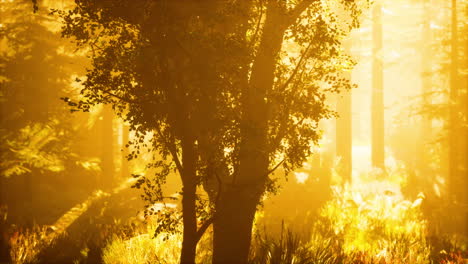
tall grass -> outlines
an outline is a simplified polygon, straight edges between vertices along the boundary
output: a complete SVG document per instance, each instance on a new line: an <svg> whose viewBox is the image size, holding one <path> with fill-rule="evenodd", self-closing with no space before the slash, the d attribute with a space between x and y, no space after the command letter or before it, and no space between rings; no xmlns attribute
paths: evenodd
<svg viewBox="0 0 468 264"><path fill-rule="evenodd" d="M154 237L157 225L156 220L149 217L146 230L141 230L132 236L115 235L104 248L102 257L105 264L135 264L148 263L169 264L178 263L182 244L181 224L177 228L179 232L173 233L160 232ZM211 263L211 232L208 230L199 242L197 249L196 263Z"/></svg>
<svg viewBox="0 0 468 264"><path fill-rule="evenodd" d="M340 237L342 241L342 248L344 255L371 263L429 263L430 247L426 240L427 234L427 222L423 219L420 207L423 200L422 196L413 201L407 201L390 191L385 191L381 193L370 192L366 194L355 190L351 186L343 188L336 188L333 200L327 203L321 212L322 219L326 219L335 236Z"/></svg>

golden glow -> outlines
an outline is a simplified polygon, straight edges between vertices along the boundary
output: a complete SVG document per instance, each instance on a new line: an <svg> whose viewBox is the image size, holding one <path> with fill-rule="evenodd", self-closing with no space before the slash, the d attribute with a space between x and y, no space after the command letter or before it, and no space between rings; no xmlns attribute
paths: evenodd
<svg viewBox="0 0 468 264"><path fill-rule="evenodd" d="M330 259L342 259L344 263L458 263L466 263L468 248L467 203L468 129L468 25L467 20L468 0L376 0L362 15L360 27L339 38L343 43L332 52L352 56L357 65L318 51L302 73L292 71L307 48L294 37L285 36L275 70L274 84L262 99L269 106L264 116L275 110L275 103L287 98L300 108L303 102L280 95L286 90L294 98L297 78L306 78L303 93L312 94L316 84L321 90L332 87L326 81L307 76L319 71L319 56L333 57L325 63L338 72L336 78L349 79L357 87L339 94L328 93L324 103L338 116L319 121L318 143L310 147L311 156L295 160L300 166L284 173L288 157L303 153L270 152L271 130L276 130L280 122L266 125L266 149L249 150L265 156L276 170L265 174L272 179L255 215L251 249L253 255L266 250L269 263L274 263L275 250L286 250L287 233L297 234L300 244L294 253L294 262L305 252L318 256L331 255ZM0 0L0 104L1 108L0 147L0 243L4 237L14 263L32 263L39 253L52 249L53 242L70 230L69 238L78 248L70 248L70 262L94 262L88 259L94 249L101 251L104 263L178 263L182 245L182 173L192 160L195 165L196 195L204 199L196 200L196 228L213 215L216 222L216 205L232 191L236 200L247 185L262 177L251 175L243 183L236 182L241 161L244 113L220 110L219 127L231 126L227 135L207 135L225 144L206 156L199 143L207 125L190 114L186 117L196 128L193 159L183 163L182 139L177 137L193 130L179 123L171 127L175 132L159 143L163 152L152 152L156 127L152 114L166 123L170 114L154 114L161 108L182 109L186 105L148 104L144 100L132 106L146 113L125 122L107 106L99 103L83 112L69 113L70 106L84 98L83 88L95 52L118 39L115 35L103 37L91 47L76 48L75 40L60 37L63 24L57 17L48 16L49 8L72 11L74 0L38 0L40 9L32 13L32 1ZM138 93L152 96L146 89L166 89L166 83L177 83L168 97L180 95L178 90L189 80L212 74L211 69L199 72L192 63L201 59L190 52L197 45L176 44L189 50L169 59L170 81L153 80L160 68L142 68L162 58L159 53L168 47L146 50L153 42L137 34L153 24L136 25L124 24L131 20L119 19L118 23L128 26L128 35L114 54L116 58L127 52L132 53L126 62L118 61L117 69L97 68L93 82L107 74L117 81L125 79L131 100L112 93L110 99L126 101L119 114L125 116ZM234 109L242 109L245 89L253 89L249 82L253 61L226 78L217 72L232 70L231 64L215 69L214 90L232 86L242 92L225 101ZM197 245L197 263L211 263L213 230L210 226ZM323 20L341 19L340 3L353 1L324 1L318 1L326 11ZM243 59L247 61L259 54L261 38L254 38L255 28L248 28L246 33L251 53ZM148 166L164 157L166 162L178 160L167 169L167 179L151 182L164 169ZM285 108L293 123L315 126L317 121ZM151 130L142 136L129 129L131 122L139 118ZM161 184L162 201L142 200L140 195L153 191ZM258 34L262 33L268 1L252 1L256 5L263 5ZM96 88L101 95L121 85L112 81ZM132 70L136 64L132 56L136 56L144 78L138 79ZM280 146L286 149L294 145L291 139L278 137ZM229 39L242 47L243 38L236 39L237 25ZM144 175L146 188L131 189ZM290 9L303 0L287 0L286 7ZM205 43L215 50L219 42L210 39ZM229 54L215 59L235 63ZM155 234L161 222L171 228ZM190 30L190 39L204 36ZM458 14L456 27L451 27L454 13ZM198 89L199 82L189 83L190 89ZM300 18L298 24L305 27L308 19ZM242 83L233 76L249 76ZM205 161L219 154L225 159ZM282 82L292 76L291 83L282 87ZM141 49L133 42L142 37ZM97 26L95 34L103 34L103 29ZM95 1L97 6L113 1ZM147 19L146 12L135 20ZM128 154L137 154L135 158L128 161ZM207 66L202 57L199 67ZM344 22L337 31L347 29ZM452 11L453 3L457 3L458 9ZM132 47L143 54L133 54Z"/></svg>

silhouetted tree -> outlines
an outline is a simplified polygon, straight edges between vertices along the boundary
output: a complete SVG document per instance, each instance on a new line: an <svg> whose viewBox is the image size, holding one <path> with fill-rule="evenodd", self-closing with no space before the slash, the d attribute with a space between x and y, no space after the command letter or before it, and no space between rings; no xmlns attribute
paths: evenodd
<svg viewBox="0 0 468 264"><path fill-rule="evenodd" d="M372 132L371 130L372 146L372 166L384 169L384 123L383 78L382 33L382 5L378 2L373 5L372 18L373 24L372 28L373 36L373 48L372 52L373 56L372 67L372 91L371 114Z"/></svg>
<svg viewBox="0 0 468 264"><path fill-rule="evenodd" d="M194 263L196 243L210 222L214 221L213 263L247 263L253 219L261 197L271 184L269 174L281 165L288 171L301 165L310 153L311 145L318 140L317 122L332 114L324 102L327 93L350 88L349 81L341 77L341 63L348 59L340 51L340 41L350 28L357 26L358 6L354 1L343 1L342 7L351 14L340 24L333 8L320 2L305 0L294 4L276 0L263 2L239 1L86 1L76 1L77 7L69 13L59 12L64 20L63 35L69 37L73 36L79 46L89 47L92 53L93 65L83 83L83 100L78 103L78 108L87 112L92 105L103 103L112 104L119 115L129 122L136 135L133 157L146 147L154 151L156 160L150 166L159 168L155 179L139 178L138 186L156 187L151 195L146 196L149 202L165 200L159 187L173 168L179 172L183 184L182 191L183 235L181 263ZM210 198L214 214L204 223L197 222L197 187L201 185ZM295 45L300 52L289 53L281 48L285 42ZM145 143L144 137L150 133L152 137L151 144Z"/></svg>

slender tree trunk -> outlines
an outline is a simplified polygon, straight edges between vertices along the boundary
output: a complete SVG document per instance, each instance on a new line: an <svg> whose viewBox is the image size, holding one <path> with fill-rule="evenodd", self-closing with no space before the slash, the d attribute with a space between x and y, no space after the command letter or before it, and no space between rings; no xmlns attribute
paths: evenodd
<svg viewBox="0 0 468 264"><path fill-rule="evenodd" d="M197 231L196 208L196 163L195 142L193 138L187 136L182 141L182 161L183 165L182 178L183 184L182 195L183 231L183 237L180 261L181 264L194 264L195 262L197 241L196 236Z"/></svg>
<svg viewBox="0 0 468 264"><path fill-rule="evenodd" d="M432 74L431 69L431 34L430 23L431 19L430 0L426 0L423 2L424 16L423 14L422 45L422 51L421 66L422 72L421 74L423 102L423 107L429 107L432 101L431 98L432 87L431 84L431 79ZM421 157L427 156L424 146L431 137L432 132L432 128L431 119L428 115L423 115L422 126L422 149Z"/></svg>
<svg viewBox="0 0 468 264"><path fill-rule="evenodd" d="M373 8L373 52L372 75L372 92L371 115L372 131L371 135L372 139L372 166L384 169L384 121L383 88L383 66L382 45L382 23L381 19L382 13L380 3L376 3Z"/></svg>
<svg viewBox="0 0 468 264"><path fill-rule="evenodd" d="M214 223L213 254L213 264L233 263L240 264L247 264L251 239L251 232L257 205L263 192L267 176L269 162L268 158L267 141L268 124L266 94L273 85L275 66L282 43L284 30L281 22L283 9L279 1L269 1L267 8L267 14L259 49L253 67L249 85L243 92L242 103L241 138L239 158L239 168L236 172L232 183L224 183L224 190L216 207L216 217Z"/></svg>
<svg viewBox="0 0 468 264"><path fill-rule="evenodd" d="M421 91L422 101L420 107L423 111L421 115L421 121L418 125L419 130L416 139L417 153L410 161L409 167L413 172L408 175L408 185L407 192L414 200L418 193L424 190L424 186L428 186L430 180L429 177L421 178L417 178L418 170L420 175L432 175L431 168L426 164L429 164L431 159L430 154L429 144L432 137L432 119L429 113L424 111L431 108L432 100L432 89L431 50L431 31L430 27L431 15L430 0L425 0L421 2L423 11L422 18L422 34L420 46L421 50L420 69Z"/></svg>
<svg viewBox="0 0 468 264"><path fill-rule="evenodd" d="M114 181L114 155L113 148L114 144L113 127L113 111L110 106L104 106L102 116L102 135L101 133L102 138L101 161L102 167L101 186L104 188L111 188Z"/></svg>
<svg viewBox="0 0 468 264"><path fill-rule="evenodd" d="M339 173L342 177L344 182L351 182L352 178L352 97L351 90L347 91L343 91L341 95L338 95L339 97L337 101L337 110L339 117L336 121L336 154L340 159L340 168ZM345 49L349 54L351 47L351 40L349 40L344 43ZM351 78L351 72L346 72L345 77L350 80Z"/></svg>

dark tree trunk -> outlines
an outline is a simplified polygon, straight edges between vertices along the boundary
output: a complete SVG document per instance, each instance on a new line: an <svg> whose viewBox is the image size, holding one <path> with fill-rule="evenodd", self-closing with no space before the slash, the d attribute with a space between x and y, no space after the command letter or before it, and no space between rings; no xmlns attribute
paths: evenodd
<svg viewBox="0 0 468 264"><path fill-rule="evenodd" d="M183 171L181 172L183 184L182 197L183 229L183 238L180 262L182 264L194 264L195 262L197 239L196 232L197 234L196 205L196 161L194 140L189 137L185 137L182 141L182 155Z"/></svg>
<svg viewBox="0 0 468 264"><path fill-rule="evenodd" d="M213 243L213 264L242 264L247 263L249 253L251 238L251 232L257 205L259 200L258 192L256 193L249 188L244 188L238 186L227 189L223 194L223 196L219 202L217 208L215 221L213 227L214 234Z"/></svg>
<svg viewBox="0 0 468 264"><path fill-rule="evenodd" d="M266 96L268 90L272 88L276 63L281 47L285 28L282 20L285 16L283 7L280 1L269 1L267 8L267 14L258 53L252 68L250 83L243 91L242 98L241 140L239 158L239 167L234 176L232 183L223 183L224 189L219 202L216 206L216 216L214 222L213 255L213 264L231 263L242 264L247 263L251 239L251 233L256 207L263 192L267 176L269 162L268 158L267 140L268 124Z"/></svg>
<svg viewBox="0 0 468 264"><path fill-rule="evenodd" d="M381 6L378 2L373 8L373 52L372 75L372 100L371 104L372 142L372 166L384 169L384 124L383 79L383 57L381 53L382 51L382 22L381 17L382 15Z"/></svg>

